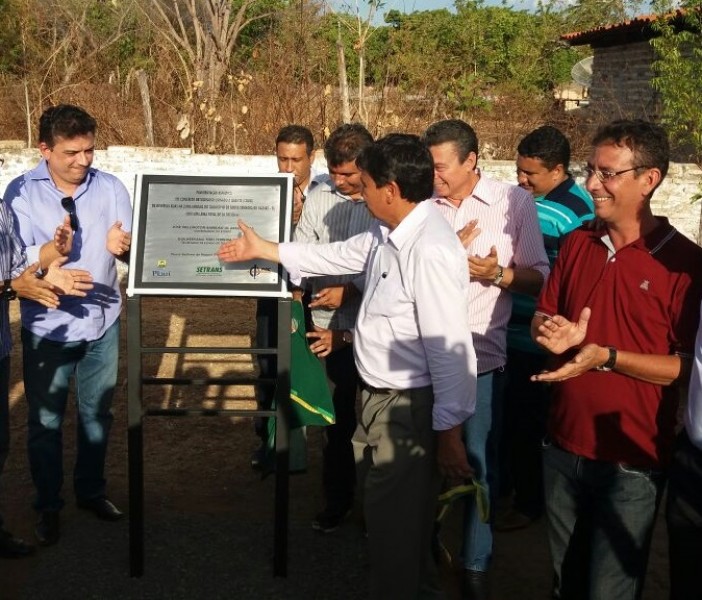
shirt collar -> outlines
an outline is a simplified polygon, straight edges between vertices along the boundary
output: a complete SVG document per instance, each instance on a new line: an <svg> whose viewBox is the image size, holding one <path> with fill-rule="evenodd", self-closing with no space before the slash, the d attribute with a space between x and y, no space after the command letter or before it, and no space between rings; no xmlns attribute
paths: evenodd
<svg viewBox="0 0 702 600"><path fill-rule="evenodd" d="M640 237L627 246L634 248L653 254L662 248L673 236L677 230L671 225L666 217L656 216L657 226L650 232L646 235ZM606 228L597 228L590 233L592 237L599 240L606 245L604 239L610 237Z"/></svg>
<svg viewBox="0 0 702 600"><path fill-rule="evenodd" d="M48 164L45 159L42 158L39 164L32 170L28 172L28 177L33 180L47 180L55 189L61 193L55 185L48 168ZM95 174L96 169L90 166L84 180L80 183L75 192L74 197L81 195L86 188L89 182Z"/></svg>
<svg viewBox="0 0 702 600"><path fill-rule="evenodd" d="M488 179L482 175L480 169L476 166L475 171L479 178L471 194L464 198L459 206L456 206L443 197L435 196L432 199L434 203L442 204L447 206L451 206L455 209L461 208L462 204L472 198L491 206L498 197L492 193L492 186L489 179Z"/></svg>
<svg viewBox="0 0 702 600"><path fill-rule="evenodd" d="M399 251L408 243L416 238L416 231L419 225L426 217L429 204L423 201L416 204L412 210L398 225L395 229L389 232L387 238Z"/></svg>

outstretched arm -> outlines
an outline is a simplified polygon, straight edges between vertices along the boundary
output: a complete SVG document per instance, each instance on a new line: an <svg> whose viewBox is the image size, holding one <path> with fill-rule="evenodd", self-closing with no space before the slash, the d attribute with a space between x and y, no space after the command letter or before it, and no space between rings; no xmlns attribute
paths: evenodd
<svg viewBox="0 0 702 600"><path fill-rule="evenodd" d="M277 243L266 241L256 234L253 228L248 226L240 219L237 224L242 234L239 237L222 244L218 250L217 255L220 260L227 262L242 262L255 259L261 259L279 263L280 260Z"/></svg>

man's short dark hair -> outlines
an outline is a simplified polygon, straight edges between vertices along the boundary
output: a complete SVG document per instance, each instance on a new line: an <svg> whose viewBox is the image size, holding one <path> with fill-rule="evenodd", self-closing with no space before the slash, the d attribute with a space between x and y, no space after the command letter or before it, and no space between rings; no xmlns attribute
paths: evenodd
<svg viewBox="0 0 702 600"><path fill-rule="evenodd" d="M534 130L525 136L520 142L517 149L519 155L526 158L531 158L540 160L549 171L559 165L563 165L565 171L568 173L570 157L570 145L568 140L562 132L555 127L549 125L545 125Z"/></svg>
<svg viewBox="0 0 702 600"><path fill-rule="evenodd" d="M632 120L616 120L600 128L592 139L593 146L597 146L610 143L628 147L633 153L634 166L640 167L657 168L661 173L661 182L666 175L669 167L669 144L667 134L661 126L640 119Z"/></svg>
<svg viewBox="0 0 702 600"><path fill-rule="evenodd" d="M429 147L451 142L455 145L460 161L464 162L472 151L477 157L478 149L478 141L476 133L470 125L463 121L458 119L451 119L436 122L428 127L422 138L425 144Z"/></svg>
<svg viewBox="0 0 702 600"><path fill-rule="evenodd" d="M62 104L45 109L39 121L39 142L51 147L55 145L57 138L71 139L76 137L95 133L97 126L95 119L80 107L68 104Z"/></svg>
<svg viewBox="0 0 702 600"><path fill-rule="evenodd" d="M299 125L292 124L283 127L279 131L275 142L277 147L278 143L301 144L305 144L308 156L312 154L314 147L314 140L312 132L306 127Z"/></svg>
<svg viewBox="0 0 702 600"><path fill-rule="evenodd" d="M414 203L422 201L432 196L433 192L434 166L433 159L427 147L418 136L407 134L389 134L364 149L356 160L357 166L371 177L377 186L382 186L392 182L396 183L403 198Z"/></svg>
<svg viewBox="0 0 702 600"><path fill-rule="evenodd" d="M355 161L364 149L373 143L373 137L363 125L356 123L342 125L333 131L325 143L324 152L328 166L337 166L349 162Z"/></svg>

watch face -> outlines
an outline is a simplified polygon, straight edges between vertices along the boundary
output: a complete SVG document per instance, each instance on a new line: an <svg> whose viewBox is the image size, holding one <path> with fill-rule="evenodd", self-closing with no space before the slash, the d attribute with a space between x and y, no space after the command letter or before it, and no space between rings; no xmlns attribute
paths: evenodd
<svg viewBox="0 0 702 600"><path fill-rule="evenodd" d="M16 291L12 287L12 281L9 279L4 280L3 288L0 297L9 301L16 299Z"/></svg>

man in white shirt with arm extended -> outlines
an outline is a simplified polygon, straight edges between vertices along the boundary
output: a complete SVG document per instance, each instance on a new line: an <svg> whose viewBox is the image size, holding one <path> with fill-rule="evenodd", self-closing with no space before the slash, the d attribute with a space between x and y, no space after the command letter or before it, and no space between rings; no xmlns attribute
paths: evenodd
<svg viewBox="0 0 702 600"><path fill-rule="evenodd" d="M364 506L370 550L370 597L376 599L441 597L436 570L430 551L440 473L453 480L473 476L461 439L462 424L475 410L476 360L468 324L468 270L464 252L453 230L431 204L422 200L431 196L433 173L432 157L416 136L396 134L387 136L364 150L356 161L362 171L363 195L370 210L377 219L368 231L341 242L326 244L277 244L260 239L245 223L239 223L244 236L223 244L218 253L221 260L241 262L260 258L282 263L293 280L325 274L366 273L366 281L354 336L354 356L363 381L361 421L354 436L354 454L361 470L368 466L364 487Z"/></svg>

